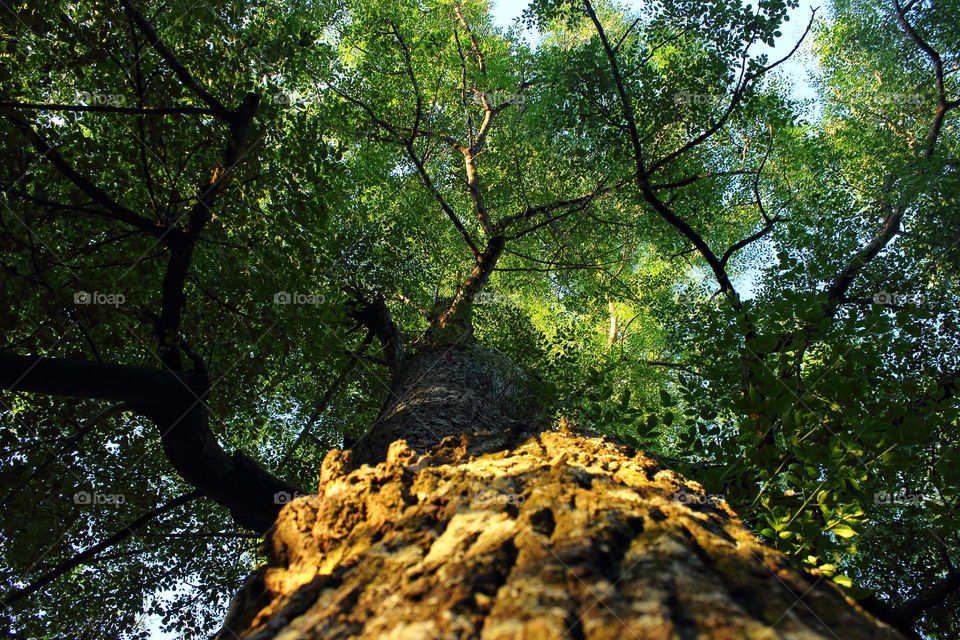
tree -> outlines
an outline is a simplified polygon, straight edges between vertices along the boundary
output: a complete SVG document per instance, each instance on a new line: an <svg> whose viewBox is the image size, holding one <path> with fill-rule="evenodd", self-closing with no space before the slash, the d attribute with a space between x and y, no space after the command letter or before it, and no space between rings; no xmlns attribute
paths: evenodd
<svg viewBox="0 0 960 640"><path fill-rule="evenodd" d="M227 626L266 633L322 617L317 638L404 623L410 633L455 635L488 623L490 634L514 635L524 610L538 614L524 633L620 634L615 616L636 630L742 634L753 627L895 637L843 600L828 578L902 632L949 638L956 592L956 250L936 230L956 224L955 60L959 39L943 5L842 3L816 31L824 114L806 121L775 75L782 62L753 51L774 41L791 5L668 2L632 10L589 2L533 2L525 17L543 38L537 47L492 25L485 3L233 3L222 7L48 2L16 7L4 23L6 55L29 73L0 75L8 163L3 174L7 340L0 355L6 426L4 604L16 633L60 638L81 615L96 621L88 635L137 634L140 608L182 632L201 635L222 617L223 599L259 559L267 559L235 601ZM72 618L47 615L64 598L85 603ZM422 620L439 601L450 604L451 618ZM895 543L902 530L918 533L916 548ZM312 486L321 469L320 497L292 498ZM393 590L403 603L382 612L383 594ZM579 613L549 614L548 593L558 603ZM907 91L872 92L874 78ZM702 483L702 488L661 469L664 464ZM270 528L266 558L255 543Z"/></svg>
<svg viewBox="0 0 960 640"><path fill-rule="evenodd" d="M503 451L503 435L448 440L423 457L399 441L391 447L385 464L345 473L352 461L334 450L323 463L319 496L299 500L283 511L271 537L270 562L247 582L219 636L323 638L374 637L596 638L745 637L773 634L805 634L811 637L903 637L857 614L823 576L801 576L780 553L764 548L719 499L707 500L701 491L647 457L598 438L587 438L568 430L528 436L515 450Z"/></svg>

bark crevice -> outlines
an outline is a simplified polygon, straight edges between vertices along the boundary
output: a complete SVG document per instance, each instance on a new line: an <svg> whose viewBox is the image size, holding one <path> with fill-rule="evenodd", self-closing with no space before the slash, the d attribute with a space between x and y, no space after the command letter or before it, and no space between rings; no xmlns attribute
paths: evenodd
<svg viewBox="0 0 960 640"><path fill-rule="evenodd" d="M705 509L696 509L678 494L703 496L702 488L659 466L653 459L606 438L588 437L566 429L541 432L506 451L478 453L484 438L450 436L422 453L399 441L392 444L383 463L353 468L344 452L334 451L324 461L318 495L298 499L284 508L269 538L270 559L257 597L248 598L258 610L229 617L219 638L254 638L281 618L283 640L413 638L551 639L566 636L595 640L621 638L866 637L891 640L902 636L862 611L823 576L794 570L783 554L763 546L722 500ZM303 590L318 594L312 604L291 620L292 604ZM317 577L336 574L338 582L316 591Z"/></svg>

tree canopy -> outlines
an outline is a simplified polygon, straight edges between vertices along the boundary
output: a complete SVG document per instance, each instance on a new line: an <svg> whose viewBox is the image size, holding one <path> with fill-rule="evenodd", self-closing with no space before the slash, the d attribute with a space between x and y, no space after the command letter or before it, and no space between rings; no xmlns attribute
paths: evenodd
<svg viewBox="0 0 960 640"><path fill-rule="evenodd" d="M387 310L403 342L469 325L455 340L477 340L535 375L537 399L550 419L560 416L650 453L728 501L762 539L804 568L820 570L874 610L930 638L956 637L960 584L958 341L960 322L960 108L960 5L955 1L835 0L819 13L803 15L795 0L665 0L627 5L588 0L534 0L514 28L497 27L486 0L366 0L170 2L21 0L0 9L0 192L1 356L40 356L204 376L210 431L241 468L249 459L291 487L313 488L325 452L362 440L389 392L390 357L367 314ZM149 626L203 638L222 620L229 598L259 559L259 530L196 489L172 445L132 403L11 391L2 397L2 599L11 637L149 637ZM787 18L806 24L788 55L807 54L815 72L815 98L797 99L771 50Z"/></svg>

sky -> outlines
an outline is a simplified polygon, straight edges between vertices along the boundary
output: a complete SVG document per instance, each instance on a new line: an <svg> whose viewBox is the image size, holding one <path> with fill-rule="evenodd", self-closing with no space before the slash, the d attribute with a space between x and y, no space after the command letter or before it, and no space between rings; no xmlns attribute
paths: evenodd
<svg viewBox="0 0 960 640"><path fill-rule="evenodd" d="M810 18L813 3L802 1L798 7L788 12L790 20L781 26L782 35L777 41L772 49L765 46L755 47L756 53L767 53L771 61L779 59L788 54L802 34ZM806 67L811 63L804 54L812 36L808 35L801 49L789 60L778 67L779 74L791 80L794 84L793 97L799 99L812 99L814 94ZM505 28L511 26L515 19L519 17L529 0L491 0L493 7L494 24ZM634 7L642 6L646 0L625 0L625 4ZM822 17L823 9L817 14Z"/></svg>

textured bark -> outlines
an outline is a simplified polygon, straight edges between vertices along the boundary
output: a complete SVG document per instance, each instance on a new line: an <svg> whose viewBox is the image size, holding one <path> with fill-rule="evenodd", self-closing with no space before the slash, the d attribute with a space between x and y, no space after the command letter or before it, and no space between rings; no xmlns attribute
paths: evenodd
<svg viewBox="0 0 960 640"><path fill-rule="evenodd" d="M538 413L535 403L531 403L528 380L524 372L502 355L474 344L430 347L405 355L394 378L389 396L378 418L367 435L352 447L354 464L374 464L383 460L391 443L403 439L414 450L424 452L447 437L479 431L507 436L537 423Z"/></svg>
<svg viewBox="0 0 960 640"><path fill-rule="evenodd" d="M268 539L269 564L252 575L235 601L219 638L293 639L414 639L693 638L899 638L899 634L869 617L822 575L800 572L783 555L760 544L724 502L708 500L699 486L663 468L648 456L603 438L580 436L565 426L529 437L504 452L502 434L450 437L421 455L399 441L391 446L385 463L354 468L349 452L331 451L323 463L318 494L297 499L284 508Z"/></svg>

